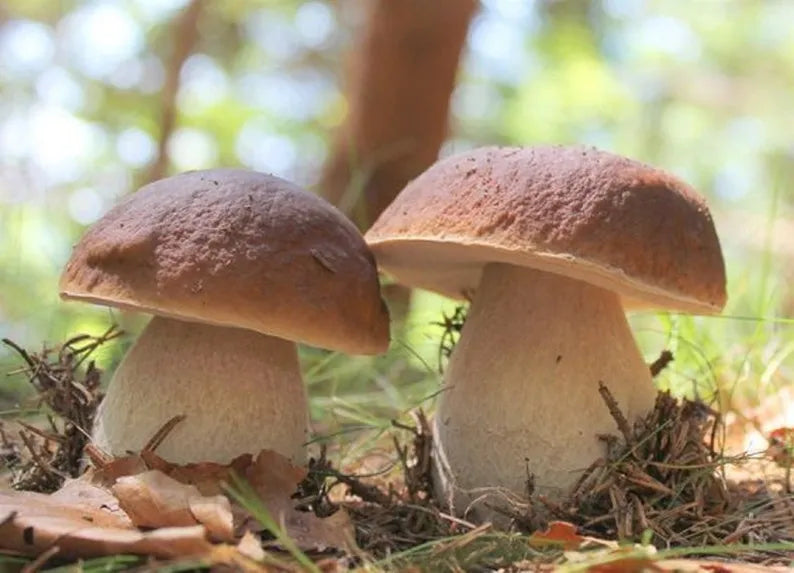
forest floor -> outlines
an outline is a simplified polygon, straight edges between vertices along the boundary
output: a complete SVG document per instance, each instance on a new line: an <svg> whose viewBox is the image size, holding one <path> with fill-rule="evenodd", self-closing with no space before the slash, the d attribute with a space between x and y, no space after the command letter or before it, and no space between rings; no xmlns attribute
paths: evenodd
<svg viewBox="0 0 794 573"><path fill-rule="evenodd" d="M101 398L101 374L91 360L91 353L120 334L113 327L99 337L80 336L40 353L30 353L6 340L20 356L21 370L35 389L34 413L22 410L0 423L0 456L6 468L0 493L0 570L160 570L329 571L353 569L369 571L593 571L601 573L639 571L786 571L794 561L794 495L790 492L791 436L782 428L762 455L728 455L722 438L728 433L721 415L701 402L678 399L660 391L654 410L643 420L629 425L605 385L599 391L615 422L615 435L603 436L608 454L591 465L563 501L552 501L534 493L530 478L525 495L508 497L500 508L505 527L499 528L450 515L435 501L432 488L433 436L424 411L412 410L409 422L394 420L386 430L336 467L334 447L317 447L307 469L294 467L271 451L239 458L227 466L206 463L180 467L156 456L156 447L172 427L167 424L141 453L112 460L91 446L86 433ZM656 375L671 358L665 355L650 367Z"/></svg>

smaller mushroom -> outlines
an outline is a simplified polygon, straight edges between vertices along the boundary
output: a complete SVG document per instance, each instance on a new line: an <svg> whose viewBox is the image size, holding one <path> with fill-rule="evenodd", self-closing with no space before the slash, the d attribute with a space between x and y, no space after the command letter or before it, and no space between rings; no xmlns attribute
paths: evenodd
<svg viewBox="0 0 794 573"><path fill-rule="evenodd" d="M532 148L482 148L441 160L408 185L365 235L382 269L402 283L458 298L473 296L469 315L448 366L435 422L437 491L460 514L476 500L495 504L485 493L499 487L523 495L528 469L534 475L537 492L559 498L591 463L606 452L597 435L615 432L615 424L600 396L599 383L604 382L630 421L644 415L654 404L655 388L625 318L624 307L646 306L704 313L718 312L726 301L724 264L715 228L705 203L689 186L668 174L632 160L585 147L540 147ZM494 513L481 504L479 516L492 517Z"/></svg>
<svg viewBox="0 0 794 573"><path fill-rule="evenodd" d="M293 184L273 176L237 169L219 169L190 172L154 182L133 193L89 229L74 249L60 280L61 297L155 314L116 370L97 417L92 438L99 447L116 456L140 450L166 422L178 414L187 416L167 437L157 452L174 463L209 461L226 463L238 455L270 448L298 463L304 461L308 407L294 341L349 353L370 354L383 352L389 344L388 313L381 298L374 260L356 227L330 204Z"/></svg>

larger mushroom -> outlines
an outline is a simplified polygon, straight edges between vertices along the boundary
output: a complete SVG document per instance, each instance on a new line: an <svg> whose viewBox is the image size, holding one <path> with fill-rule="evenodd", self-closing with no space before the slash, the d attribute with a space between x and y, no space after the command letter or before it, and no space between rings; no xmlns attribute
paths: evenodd
<svg viewBox="0 0 794 573"><path fill-rule="evenodd" d="M278 177L243 170L219 169L182 174L147 185L119 204L88 230L76 246L60 280L61 297L155 314L115 372L98 415L93 435L96 444L113 455L139 450L172 416L185 415L157 451L173 462L207 461L226 462L240 454L271 448L297 462L303 461L307 429L307 399L299 369L295 341L350 353L370 354L385 351L389 341L388 313L381 299L374 260L356 227L327 202Z"/></svg>
<svg viewBox="0 0 794 573"><path fill-rule="evenodd" d="M605 383L630 421L646 413L653 405L656 390L625 318L624 307L655 307L699 313L717 313L726 301L724 264L711 216L702 198L686 184L668 174L632 160L586 147L538 147L534 148L483 148L444 159L411 182L365 235L381 268L401 282L456 298L473 297L469 315L448 366L435 424L438 493L459 512L465 512L474 499L487 499L485 488L505 488L518 494L524 493L528 468L535 478L536 490L553 498L561 495L590 463L606 452L597 435L615 431L614 422L598 393L599 383Z"/></svg>

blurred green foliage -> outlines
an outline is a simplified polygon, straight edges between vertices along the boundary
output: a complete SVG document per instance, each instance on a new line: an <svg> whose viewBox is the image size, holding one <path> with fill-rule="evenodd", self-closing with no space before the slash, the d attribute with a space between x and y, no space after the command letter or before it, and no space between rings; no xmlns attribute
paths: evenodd
<svg viewBox="0 0 794 573"><path fill-rule="evenodd" d="M661 382L683 392L712 396L718 387L723 404L736 411L775 393L792 380L792 324L773 317L790 316L794 305L785 285L793 274L794 238L780 235L794 208L794 33L794 3L784 0L665 0L537 1L487 0L473 23L453 100L453 128L443 154L486 143L586 142L664 167L689 181L709 198L727 256L730 301L725 318L642 315L634 318L640 341L650 360L664 347L672 347L678 357ZM59 2L6 0L0 10L0 335L34 348L77 331L99 332L113 319L134 334L145 319L57 300L57 278L77 237L121 196L137 188L155 157L160 130L162 81L174 41L172 22L185 0L96 0ZM206 1L200 15L198 45L181 70L177 126L168 144L171 172L221 165L241 165L281 175L311 188L316 184L333 128L343 119L346 108L341 82L345 56L364 4L353 1L240 0L235 2ZM373 411L388 416L417 404L434 389L439 330L427 327L450 302L421 293L406 327L398 333L391 358L340 360L318 351L304 352L317 415L335 412L344 420L374 425ZM110 368L124 352L119 345L100 358ZM0 369L8 370L12 361L7 349L0 347Z"/></svg>

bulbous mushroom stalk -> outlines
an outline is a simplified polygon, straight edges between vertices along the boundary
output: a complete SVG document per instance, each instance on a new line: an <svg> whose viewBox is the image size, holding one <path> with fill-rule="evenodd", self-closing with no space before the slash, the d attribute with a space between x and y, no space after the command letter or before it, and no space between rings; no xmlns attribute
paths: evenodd
<svg viewBox="0 0 794 573"><path fill-rule="evenodd" d="M335 208L317 196L272 175L237 169L215 169L191 172L156 181L131 194L94 224L76 245L60 279L60 297L156 315L114 375L94 429L95 441L111 455L121 455L141 449L173 416L186 415L157 450L159 454L174 462L228 461L241 454L273 449L297 462L303 461L307 424L307 404L293 341L354 354L375 354L385 351L389 342L389 316L382 299L374 260L358 229Z"/></svg>
<svg viewBox="0 0 794 573"><path fill-rule="evenodd" d="M501 264L487 265L463 330L446 371L444 390L436 419L437 494L458 513L471 515L469 505L503 501L499 493L482 489L485 484L496 484L514 492L523 492L527 467L534 476L537 492L556 499L576 481L581 471L606 452L597 435L616 432L615 424L597 389L602 380L629 419L645 414L653 405L656 390L629 328L619 297L615 293L574 279L537 270Z"/></svg>
<svg viewBox="0 0 794 573"><path fill-rule="evenodd" d="M650 166L588 147L487 148L474 149L439 161L406 186L365 235L381 269L403 283L460 299L475 294L470 314L448 368L445 392L440 393L436 436L437 488L458 514L464 512L478 493L497 488L519 497L525 493L526 457L538 491L559 497L603 451L595 436L616 429L597 388L600 380L606 384L631 423L653 404L654 390L624 317L624 308L651 307L706 313L720 312L725 303L725 268L713 222L703 199L683 181ZM497 518L497 513L481 507L477 518Z"/></svg>
<svg viewBox="0 0 794 573"><path fill-rule="evenodd" d="M295 343L248 330L188 322L155 316L148 324L115 372L97 416L93 436L94 443L107 452L139 452L169 418L181 414L187 417L172 429L157 450L158 454L175 463L186 463L198 460L226 463L241 453L274 449L299 464L305 461L304 447L308 431L307 399L299 369Z"/></svg>

